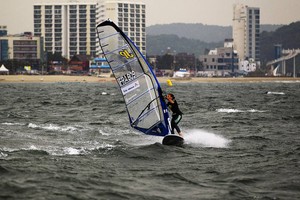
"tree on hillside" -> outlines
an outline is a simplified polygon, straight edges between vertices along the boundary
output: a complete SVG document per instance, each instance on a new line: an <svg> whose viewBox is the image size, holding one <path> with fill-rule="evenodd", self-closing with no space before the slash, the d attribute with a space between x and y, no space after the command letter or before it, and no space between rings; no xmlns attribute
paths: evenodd
<svg viewBox="0 0 300 200"><path fill-rule="evenodd" d="M276 31L272 32L267 32L265 31L261 33L261 38L260 36L261 42L261 57L262 65L265 65L268 61L273 60L275 55L274 52L274 45L279 44L281 44L283 49L296 49L300 48L300 22L296 22L285 26L279 27Z"/></svg>

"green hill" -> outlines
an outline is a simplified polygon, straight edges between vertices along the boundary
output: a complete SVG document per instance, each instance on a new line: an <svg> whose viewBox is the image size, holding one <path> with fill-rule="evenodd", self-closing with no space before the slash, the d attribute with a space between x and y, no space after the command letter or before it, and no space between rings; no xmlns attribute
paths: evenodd
<svg viewBox="0 0 300 200"><path fill-rule="evenodd" d="M220 46L223 46L223 42L209 43L194 39L189 39L181 37L181 38L176 35L162 35L154 36L148 35L147 38L147 55L161 55L166 53L168 47L169 48L170 48L172 52L170 53L179 53L186 52L192 54L199 55L204 54L205 49L213 49Z"/></svg>
<svg viewBox="0 0 300 200"><path fill-rule="evenodd" d="M203 54L208 49L212 49L223 46L223 42L225 38L231 38L231 27L205 26L207 25L198 24L194 25L194 29L191 24L186 25L184 24L174 24L170 25L156 25L147 28L147 55L163 55L169 46L172 51L176 51L176 53L184 52L197 55ZM260 40L261 44L261 61L263 65L267 62L274 59L274 44L281 44L284 49L300 48L300 20L299 22L295 22L288 25L262 25L261 28L262 31ZM205 33L208 36L213 37L206 40L201 36L201 32ZM299 63L300 58L298 58L296 63ZM214 35L213 32L219 32ZM170 33L168 34L161 34L163 33Z"/></svg>
<svg viewBox="0 0 300 200"><path fill-rule="evenodd" d="M206 42L223 42L224 40L225 39L232 38L232 27L230 26L205 25L200 23L193 24L183 23L175 23L171 24L155 25L147 27L146 30L147 36L171 35L176 35L181 38L182 37L190 39L194 39L199 40ZM261 32L264 31L269 31L267 32L273 31L277 29L283 25L261 25Z"/></svg>
<svg viewBox="0 0 300 200"><path fill-rule="evenodd" d="M267 32L265 31L261 33L261 54L262 62L273 60L275 55L274 54L274 45L277 44L281 44L283 49L295 49L300 48L300 21L298 22L292 23L288 25L283 26L272 32Z"/></svg>

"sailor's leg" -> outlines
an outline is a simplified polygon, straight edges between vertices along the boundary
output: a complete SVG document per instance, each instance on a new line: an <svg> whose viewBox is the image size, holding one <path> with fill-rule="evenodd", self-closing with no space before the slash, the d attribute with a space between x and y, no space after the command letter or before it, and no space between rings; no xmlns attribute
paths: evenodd
<svg viewBox="0 0 300 200"><path fill-rule="evenodd" d="M180 133L181 131L177 124L175 124L174 128L176 129L177 133Z"/></svg>
<svg viewBox="0 0 300 200"><path fill-rule="evenodd" d="M179 115L174 119L174 123L175 122L173 127L175 128L179 136L183 136L182 135L181 131L178 125L179 122L181 121L182 117L183 116Z"/></svg>
<svg viewBox="0 0 300 200"><path fill-rule="evenodd" d="M175 134L174 131L174 129L176 125L175 121L172 119L171 122L171 134Z"/></svg>

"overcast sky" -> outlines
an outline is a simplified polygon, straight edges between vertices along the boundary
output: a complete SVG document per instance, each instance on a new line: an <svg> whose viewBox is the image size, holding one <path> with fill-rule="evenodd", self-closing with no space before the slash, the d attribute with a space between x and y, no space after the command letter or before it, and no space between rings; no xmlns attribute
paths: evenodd
<svg viewBox="0 0 300 200"><path fill-rule="evenodd" d="M300 0L140 0L146 3L146 26L158 24L166 24L179 22L182 23L201 23L211 25L232 26L233 8L233 4L238 3L242 3L251 7L259 7L261 11L261 24L289 24L293 22L300 21ZM0 17L0 25L7 25L9 34L21 33L25 31L29 31L33 32L33 3L38 2L42 0L0 0L0 8L1 12ZM58 2L61 0L53 0ZM81 0L83 3L85 0Z"/></svg>

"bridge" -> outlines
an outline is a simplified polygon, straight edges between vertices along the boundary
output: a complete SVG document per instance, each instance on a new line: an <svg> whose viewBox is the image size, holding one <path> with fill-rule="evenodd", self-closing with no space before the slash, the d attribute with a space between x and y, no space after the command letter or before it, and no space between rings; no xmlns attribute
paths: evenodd
<svg viewBox="0 0 300 200"><path fill-rule="evenodd" d="M274 60L267 63L267 66L271 66L271 70L272 70L274 76L277 76L277 72L280 66L281 67L282 65L282 73L285 74L286 74L286 61L292 59L293 57L293 76L296 77L296 63L295 59L298 54L300 54L300 49L283 49L282 52L283 56L279 58ZM274 70L274 65L276 65L275 69Z"/></svg>

